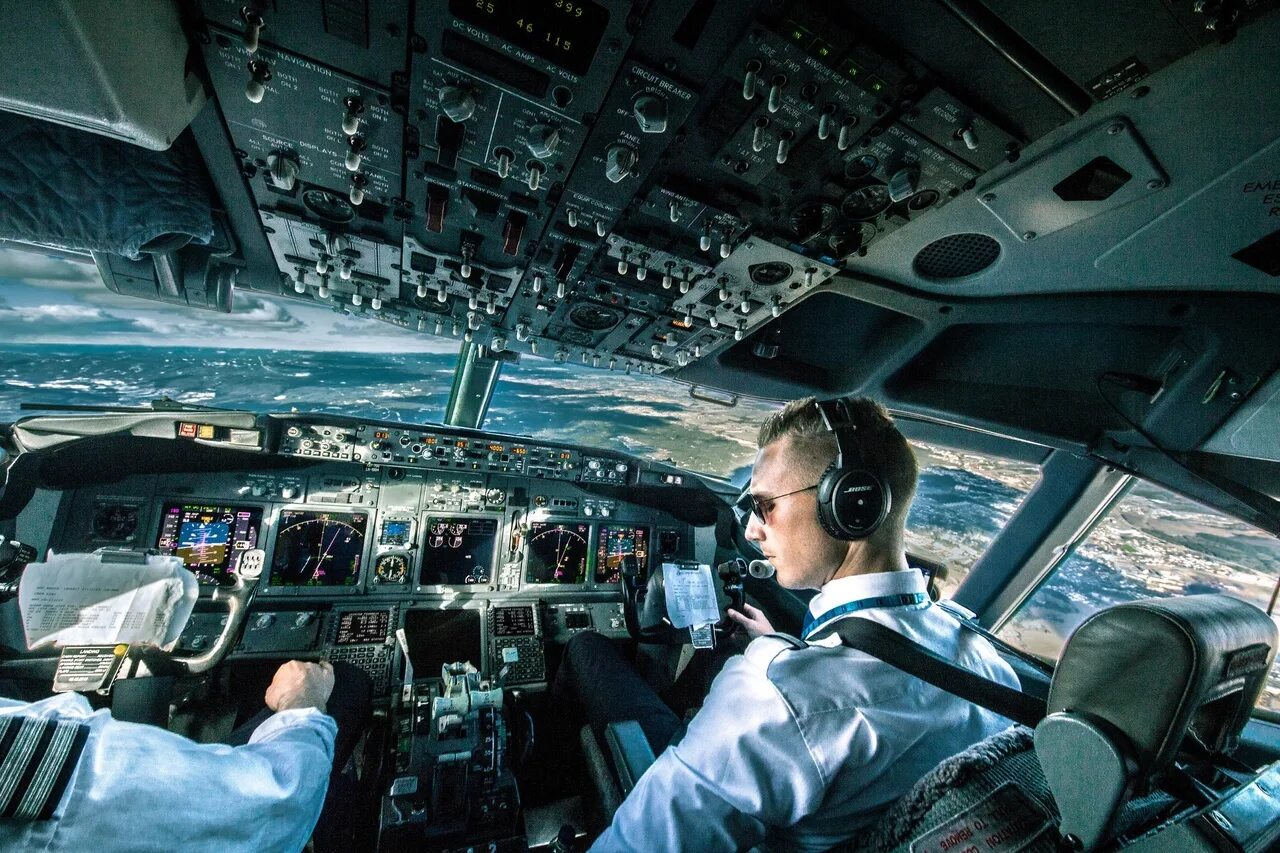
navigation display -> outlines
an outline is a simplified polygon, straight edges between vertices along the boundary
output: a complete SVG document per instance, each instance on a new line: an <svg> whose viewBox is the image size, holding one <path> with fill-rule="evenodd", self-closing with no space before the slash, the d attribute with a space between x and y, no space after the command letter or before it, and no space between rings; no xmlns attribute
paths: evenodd
<svg viewBox="0 0 1280 853"><path fill-rule="evenodd" d="M349 612L341 614L334 643L340 645L384 643L388 634L390 614L388 610Z"/></svg>
<svg viewBox="0 0 1280 853"><path fill-rule="evenodd" d="M528 559L525 582L533 584L581 584L585 582L589 549L590 525L583 523L534 522L530 526L528 537Z"/></svg>
<svg viewBox="0 0 1280 853"><path fill-rule="evenodd" d="M647 578L650 530L644 526L601 525L599 533L595 571L595 581L599 584L616 584L621 582L621 573L625 560L634 560L641 583Z"/></svg>
<svg viewBox="0 0 1280 853"><path fill-rule="evenodd" d="M368 513L291 509L281 510L270 574L270 585L285 587L326 587L351 586L357 583L364 551Z"/></svg>
<svg viewBox="0 0 1280 853"><path fill-rule="evenodd" d="M535 632L535 621L532 607L498 607L493 609L493 631L495 637L520 636L533 636Z"/></svg>
<svg viewBox="0 0 1280 853"><path fill-rule="evenodd" d="M481 613L477 610L427 610L413 609L405 613L405 636L415 678L439 678L444 664L469 660L478 669L483 669L481 650Z"/></svg>
<svg viewBox="0 0 1280 853"><path fill-rule="evenodd" d="M449 9L451 14L563 68L579 76L588 70L609 19L609 12L591 0L450 0Z"/></svg>
<svg viewBox="0 0 1280 853"><path fill-rule="evenodd" d="M429 516L426 521L426 533L420 583L426 585L436 584L445 585L481 584L489 582L498 530L498 519L460 516Z"/></svg>
<svg viewBox="0 0 1280 853"><path fill-rule="evenodd" d="M157 547L162 553L179 556L186 567L206 582L228 581L235 575L244 552L258 547L263 510L257 507L175 502L164 503Z"/></svg>

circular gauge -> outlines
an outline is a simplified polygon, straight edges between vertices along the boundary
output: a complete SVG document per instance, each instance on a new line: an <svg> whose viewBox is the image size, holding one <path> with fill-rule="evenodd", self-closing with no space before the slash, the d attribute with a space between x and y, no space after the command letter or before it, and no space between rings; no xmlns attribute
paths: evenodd
<svg viewBox="0 0 1280 853"><path fill-rule="evenodd" d="M132 540L137 527L139 518L139 507L132 505L116 504L98 505L93 512L92 527L95 539L114 542L122 542Z"/></svg>
<svg viewBox="0 0 1280 853"><path fill-rule="evenodd" d="M793 275L794 269L790 264L775 261L753 265L748 269L749 276L753 283L762 286L775 286L784 282Z"/></svg>
<svg viewBox="0 0 1280 853"><path fill-rule="evenodd" d="M583 304L574 307L570 312L569 318L572 323L580 328L592 331L601 331L613 328L620 320L620 314L612 309L591 304Z"/></svg>
<svg viewBox="0 0 1280 853"><path fill-rule="evenodd" d="M862 220L871 219L883 213L890 205L891 201L887 186L881 183L870 183L851 191L841 202L841 212L847 217L854 220Z"/></svg>
<svg viewBox="0 0 1280 853"><path fill-rule="evenodd" d="M302 197L304 205L317 216L330 222L343 223L351 221L355 214L354 208L347 201L332 193L317 189L313 189L303 192Z"/></svg>
<svg viewBox="0 0 1280 853"><path fill-rule="evenodd" d="M870 222L852 223L849 227L836 229L828 238L828 245L834 255L838 257L842 257L856 251L870 242L877 232L876 226Z"/></svg>
<svg viewBox="0 0 1280 853"><path fill-rule="evenodd" d="M878 158L869 154L862 154L850 158L845 164L844 171L847 178L856 180L861 179L873 173L879 166Z"/></svg>
<svg viewBox="0 0 1280 853"><path fill-rule="evenodd" d="M375 566L375 578L378 583L393 584L403 584L408 574L408 560L403 554L389 553L378 557Z"/></svg>
<svg viewBox="0 0 1280 853"><path fill-rule="evenodd" d="M837 212L835 206L824 202L816 202L802 205L792 212L789 222L792 231L801 242L807 240L827 230L834 223Z"/></svg>
<svg viewBox="0 0 1280 853"><path fill-rule="evenodd" d="M907 202L908 209L913 212L917 212L922 211L934 206L940 200L940 195L936 190L930 189L924 189L910 197Z"/></svg>

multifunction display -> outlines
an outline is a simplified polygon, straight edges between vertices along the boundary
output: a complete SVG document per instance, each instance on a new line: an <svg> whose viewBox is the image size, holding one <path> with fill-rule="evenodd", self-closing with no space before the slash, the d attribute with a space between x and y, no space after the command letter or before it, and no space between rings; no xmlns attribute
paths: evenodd
<svg viewBox="0 0 1280 853"><path fill-rule="evenodd" d="M532 584L581 584L585 582L588 562L590 525L583 523L534 522L530 527L528 542L528 560L525 580Z"/></svg>
<svg viewBox="0 0 1280 853"><path fill-rule="evenodd" d="M270 574L270 585L285 587L327 587L350 586L357 583L364 553L368 514L362 513L293 509L281 510Z"/></svg>
<svg viewBox="0 0 1280 853"><path fill-rule="evenodd" d="M340 615L335 641L336 645L384 643L388 634L390 614L388 610L349 612Z"/></svg>
<svg viewBox="0 0 1280 853"><path fill-rule="evenodd" d="M642 581L647 577L650 529L644 526L602 525L599 530L595 571L595 581L599 584L615 584L620 582L622 569L627 562L633 562L639 577Z"/></svg>
<svg viewBox="0 0 1280 853"><path fill-rule="evenodd" d="M609 19L609 12L590 0L472 0L450 0L449 9L451 14L537 56L580 76L588 70Z"/></svg>
<svg viewBox="0 0 1280 853"><path fill-rule="evenodd" d="M382 546L407 546L411 543L413 522L407 518L387 518L382 521L379 534L378 544Z"/></svg>
<svg viewBox="0 0 1280 853"><path fill-rule="evenodd" d="M536 632L534 613L532 607L495 607L492 612L494 637L534 636Z"/></svg>
<svg viewBox="0 0 1280 853"><path fill-rule="evenodd" d="M498 531L498 519L458 516L429 516L426 521L426 531L420 585L451 585L482 584L489 583Z"/></svg>
<svg viewBox="0 0 1280 853"><path fill-rule="evenodd" d="M229 579L236 573L244 552L258 547L263 510L256 507L171 502L164 505L157 548L165 553L179 556L186 567L203 580L215 582Z"/></svg>

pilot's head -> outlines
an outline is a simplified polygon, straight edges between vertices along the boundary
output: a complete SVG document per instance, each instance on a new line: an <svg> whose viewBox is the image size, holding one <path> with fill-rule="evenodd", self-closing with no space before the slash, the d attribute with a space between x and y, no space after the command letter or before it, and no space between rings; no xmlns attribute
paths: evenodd
<svg viewBox="0 0 1280 853"><path fill-rule="evenodd" d="M818 588L837 576L904 568L904 524L915 490L919 466L910 447L882 405L864 397L847 401L862 457L861 465L871 470L891 492L892 498L887 517L869 538L845 542L826 533L818 518L816 486L837 455L837 444L812 397L791 402L768 417L760 427L750 489L761 511L750 514L745 536L756 543L775 568L779 583L786 588Z"/></svg>

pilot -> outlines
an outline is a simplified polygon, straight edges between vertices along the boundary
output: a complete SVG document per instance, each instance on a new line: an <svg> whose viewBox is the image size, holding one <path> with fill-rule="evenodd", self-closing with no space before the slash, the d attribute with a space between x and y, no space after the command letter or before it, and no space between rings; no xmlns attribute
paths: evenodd
<svg viewBox="0 0 1280 853"><path fill-rule="evenodd" d="M728 659L683 735L680 722L605 638L584 634L569 643L557 688L574 690L597 729L610 720L637 719L659 756L633 789L591 850L743 850L762 843L782 849L826 850L867 826L937 763L1009 725L1009 721L843 645L833 633L800 643L776 634L761 611L748 605L729 614L753 638L743 654ZM753 511L745 532L775 568L778 582L786 588L820 590L810 601L802 640L823 634L822 629L841 619L870 619L886 625L980 675L1016 688L1016 675L989 644L930 601L924 575L907 565L903 530L919 472L912 450L883 407L868 399L849 400L848 409L864 464L888 486L892 497L888 516L870 537L847 542L827 534L819 520L816 491L824 472L837 457L837 444L813 398L790 402L760 427L750 489Z"/></svg>
<svg viewBox="0 0 1280 853"><path fill-rule="evenodd" d="M149 851L301 850L311 836L325 799L341 723L362 713L358 678L351 697L334 695L335 675L331 664L290 661L279 667L265 693L265 703L272 713L253 729L243 745L200 744L158 727L116 721L107 710L92 711L85 697L67 692L30 704L0 698L0 811L6 817L16 814L27 798L46 794L48 819L0 820L0 851L38 850ZM67 745L82 744L77 761Z"/></svg>

